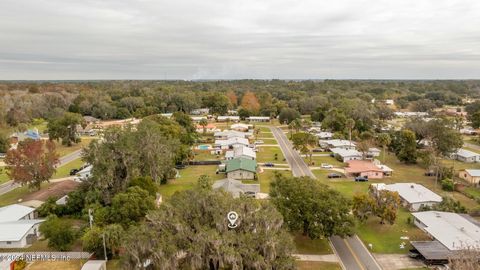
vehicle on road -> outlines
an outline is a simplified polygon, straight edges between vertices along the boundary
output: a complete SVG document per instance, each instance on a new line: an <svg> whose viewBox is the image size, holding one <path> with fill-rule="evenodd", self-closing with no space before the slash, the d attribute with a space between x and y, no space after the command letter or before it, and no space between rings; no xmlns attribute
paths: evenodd
<svg viewBox="0 0 480 270"><path fill-rule="evenodd" d="M333 167L334 166L327 163L321 163L321 168L328 169L332 169Z"/></svg>
<svg viewBox="0 0 480 270"><path fill-rule="evenodd" d="M326 176L329 178L340 178L343 176L337 173L330 173Z"/></svg>
<svg viewBox="0 0 480 270"><path fill-rule="evenodd" d="M355 176L355 181L358 182L368 182L368 177L366 176L357 176L356 178Z"/></svg>
<svg viewBox="0 0 480 270"><path fill-rule="evenodd" d="M267 167L273 167L276 166L272 163L265 163L264 166Z"/></svg>

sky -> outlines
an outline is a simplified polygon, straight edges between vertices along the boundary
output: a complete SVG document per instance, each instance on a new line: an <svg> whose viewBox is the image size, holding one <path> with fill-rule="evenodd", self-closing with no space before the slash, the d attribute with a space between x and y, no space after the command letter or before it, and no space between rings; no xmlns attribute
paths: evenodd
<svg viewBox="0 0 480 270"><path fill-rule="evenodd" d="M211 79L480 79L480 1L476 0L293 0L86 0L0 0L0 80L87 80L110 79L183 79L188 80Z"/></svg>

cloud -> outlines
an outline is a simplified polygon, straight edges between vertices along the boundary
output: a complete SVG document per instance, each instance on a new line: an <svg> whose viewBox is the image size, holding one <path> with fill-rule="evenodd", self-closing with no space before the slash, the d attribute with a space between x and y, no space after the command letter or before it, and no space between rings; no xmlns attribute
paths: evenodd
<svg viewBox="0 0 480 270"><path fill-rule="evenodd" d="M480 23L480 2L472 0L415 0L394 1L338 0L334 2L313 0L294 1L290 0L206 0L202 1L190 0L165 1L147 0L134 1L126 0L83 1L63 0L1 0L0 7L0 79L226 79L249 78L334 78L421 79L480 78L480 34L478 30Z"/></svg>

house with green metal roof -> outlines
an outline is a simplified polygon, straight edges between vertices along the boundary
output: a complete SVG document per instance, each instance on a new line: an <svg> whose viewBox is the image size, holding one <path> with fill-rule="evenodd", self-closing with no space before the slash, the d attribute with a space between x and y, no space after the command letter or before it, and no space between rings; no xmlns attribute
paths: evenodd
<svg viewBox="0 0 480 270"><path fill-rule="evenodd" d="M242 180L255 179L256 173L257 164L255 160L253 160L242 158L237 158L226 161L226 170L227 178L231 179Z"/></svg>

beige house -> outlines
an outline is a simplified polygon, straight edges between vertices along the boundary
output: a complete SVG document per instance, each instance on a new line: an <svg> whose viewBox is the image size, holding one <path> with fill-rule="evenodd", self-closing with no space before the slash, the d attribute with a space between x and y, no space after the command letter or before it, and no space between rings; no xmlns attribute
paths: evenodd
<svg viewBox="0 0 480 270"><path fill-rule="evenodd" d="M460 171L459 173L459 177L465 180L471 184L476 185L480 185L480 170L478 169L467 169L463 171Z"/></svg>

